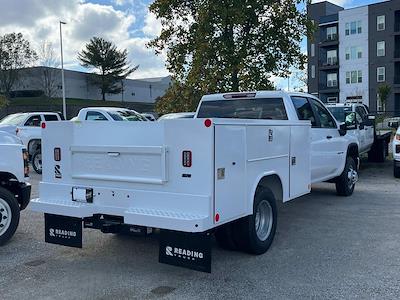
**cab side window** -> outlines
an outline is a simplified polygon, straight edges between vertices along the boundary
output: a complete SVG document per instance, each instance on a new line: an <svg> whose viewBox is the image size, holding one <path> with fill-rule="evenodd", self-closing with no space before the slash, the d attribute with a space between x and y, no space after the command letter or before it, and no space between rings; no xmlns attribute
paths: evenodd
<svg viewBox="0 0 400 300"><path fill-rule="evenodd" d="M94 111L88 111L86 115L86 120L93 121L107 121L107 119L102 113Z"/></svg>
<svg viewBox="0 0 400 300"><path fill-rule="evenodd" d="M368 119L368 115L365 110L364 108L357 106L355 109L356 113L361 117L362 121L366 121Z"/></svg>
<svg viewBox="0 0 400 300"><path fill-rule="evenodd" d="M310 120L311 122L312 127L316 127L317 125L313 110L307 98L294 96L293 98L292 96L292 101L297 113L299 120Z"/></svg>
<svg viewBox="0 0 400 300"><path fill-rule="evenodd" d="M58 119L56 115L44 115L45 121L58 121Z"/></svg>
<svg viewBox="0 0 400 300"><path fill-rule="evenodd" d="M24 126L35 127L40 127L41 119L40 115L35 115L31 116L25 123Z"/></svg>
<svg viewBox="0 0 400 300"><path fill-rule="evenodd" d="M313 108L315 112L316 116L319 120L319 127L322 128L335 128L337 127L335 121L328 111L321 103L314 99L310 99Z"/></svg>

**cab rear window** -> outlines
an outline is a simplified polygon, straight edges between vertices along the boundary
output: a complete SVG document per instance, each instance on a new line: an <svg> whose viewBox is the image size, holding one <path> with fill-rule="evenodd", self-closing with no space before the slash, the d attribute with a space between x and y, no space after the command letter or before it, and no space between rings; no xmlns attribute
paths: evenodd
<svg viewBox="0 0 400 300"><path fill-rule="evenodd" d="M288 119L285 107L282 98L259 98L255 99L239 99L227 100L205 101L200 106L197 118L225 118L248 119L257 119L280 120L286 120Z"/></svg>

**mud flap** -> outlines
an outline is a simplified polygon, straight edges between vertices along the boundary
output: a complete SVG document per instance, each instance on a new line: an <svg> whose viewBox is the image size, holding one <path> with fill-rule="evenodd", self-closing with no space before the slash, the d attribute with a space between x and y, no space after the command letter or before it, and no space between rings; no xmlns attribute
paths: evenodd
<svg viewBox="0 0 400 300"><path fill-rule="evenodd" d="M82 248L82 219L78 218L56 215L49 214L45 214L45 242L55 244L72 247L78 248Z"/></svg>
<svg viewBox="0 0 400 300"><path fill-rule="evenodd" d="M211 273L211 235L207 233L189 233L164 230L160 230L159 262L176 266L179 266L199 271Z"/></svg>

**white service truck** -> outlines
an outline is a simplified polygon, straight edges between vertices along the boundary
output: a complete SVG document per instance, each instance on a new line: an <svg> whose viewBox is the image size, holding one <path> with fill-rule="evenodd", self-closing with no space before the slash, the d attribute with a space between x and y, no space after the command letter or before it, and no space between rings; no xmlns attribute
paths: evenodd
<svg viewBox="0 0 400 300"><path fill-rule="evenodd" d="M349 135L353 135L358 141L358 147L360 155L363 154L368 154L369 161L374 162L384 162L389 153L388 152L391 136L391 132L389 131L377 130L375 124L375 116L370 114L366 105L359 103L353 103L345 103L327 104L326 106L339 122L345 122L349 125L354 125L348 133Z"/></svg>
<svg viewBox="0 0 400 300"><path fill-rule="evenodd" d="M31 185L26 180L29 175L28 155L26 150L20 139L13 134L6 132L0 131L0 216L0 246L4 245L14 234L19 224L20 211L26 208L30 200Z"/></svg>
<svg viewBox="0 0 400 300"><path fill-rule="evenodd" d="M335 182L338 195L351 196L358 178L357 170L359 155L356 139L346 134L346 124L339 124L319 100L309 94L261 91L252 93L230 93L204 96L197 110L195 119L180 119L161 122L90 122L49 123L43 130L43 178L40 184L40 198L32 200L31 209L45 213L45 238L47 242L82 248L82 227L99 229L105 233L136 232L147 233L149 228L161 228L159 261L210 272L211 265L210 234L215 232L218 243L224 247L259 254L266 252L273 240L277 224L277 201L286 202L310 192L312 183L328 181Z"/></svg>

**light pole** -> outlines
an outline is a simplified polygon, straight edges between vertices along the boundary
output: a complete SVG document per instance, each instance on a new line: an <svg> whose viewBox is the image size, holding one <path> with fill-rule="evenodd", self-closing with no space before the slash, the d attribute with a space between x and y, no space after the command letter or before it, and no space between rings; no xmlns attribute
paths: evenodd
<svg viewBox="0 0 400 300"><path fill-rule="evenodd" d="M61 66L62 84L62 88L63 106L63 115L65 120L67 119L66 108L65 88L65 86L64 70L63 61L63 51L62 32L62 25L64 25L67 23L65 22L60 21L59 23L60 31L60 39L61 57Z"/></svg>

